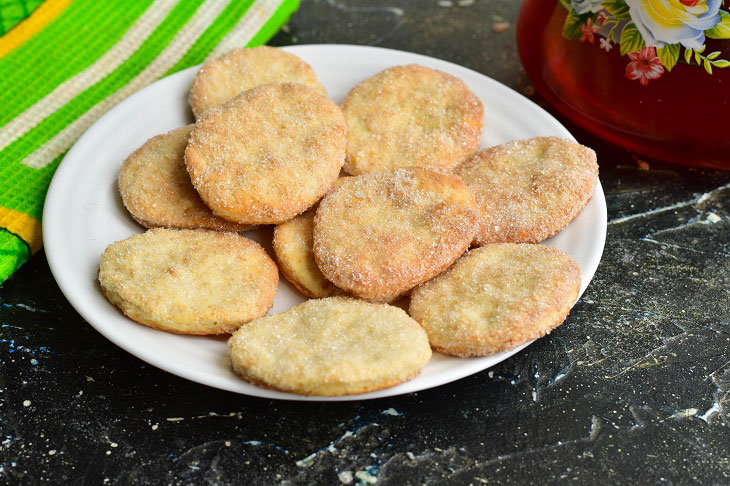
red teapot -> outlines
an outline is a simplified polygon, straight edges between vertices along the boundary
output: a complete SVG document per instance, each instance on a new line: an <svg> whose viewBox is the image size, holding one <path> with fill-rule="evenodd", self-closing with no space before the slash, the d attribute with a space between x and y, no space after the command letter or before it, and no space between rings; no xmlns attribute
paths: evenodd
<svg viewBox="0 0 730 486"><path fill-rule="evenodd" d="M608 141L640 155L686 165L730 169L730 13L720 0L525 0L518 21L518 48L526 71L539 93L562 114L582 127Z"/></svg>

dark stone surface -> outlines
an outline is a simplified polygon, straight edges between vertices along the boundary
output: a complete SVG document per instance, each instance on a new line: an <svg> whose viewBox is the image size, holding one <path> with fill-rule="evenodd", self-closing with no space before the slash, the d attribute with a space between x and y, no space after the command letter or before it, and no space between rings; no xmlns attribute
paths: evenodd
<svg viewBox="0 0 730 486"><path fill-rule="evenodd" d="M439 484L558 483L569 479L575 484L730 484L730 237L730 174L654 165L647 171L631 156L570 127L581 141L597 148L610 219L604 256L595 278L563 327L494 368L445 386L415 394L373 401L341 403L288 403L249 398L195 384L155 369L109 343L78 316L58 290L41 253L0 288L0 483L139 484L335 484ZM478 0L467 6L440 7L436 1L413 2L396 7L373 1L306 1L274 43L368 43L428 54L476 69L528 94L530 89L516 55L514 25L519 3L513 0ZM493 23L508 22L509 29L495 33Z"/></svg>

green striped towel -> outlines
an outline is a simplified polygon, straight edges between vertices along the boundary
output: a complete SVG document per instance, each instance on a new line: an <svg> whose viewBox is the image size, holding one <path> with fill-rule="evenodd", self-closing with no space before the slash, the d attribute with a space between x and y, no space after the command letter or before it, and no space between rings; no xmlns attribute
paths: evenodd
<svg viewBox="0 0 730 486"><path fill-rule="evenodd" d="M46 0L3 0L0 6L0 135L0 283L43 246L40 220L45 195L54 171L73 142L106 111L136 91L160 78L203 61L209 56L216 56L235 47L260 45L267 41L298 7L298 0Z"/></svg>

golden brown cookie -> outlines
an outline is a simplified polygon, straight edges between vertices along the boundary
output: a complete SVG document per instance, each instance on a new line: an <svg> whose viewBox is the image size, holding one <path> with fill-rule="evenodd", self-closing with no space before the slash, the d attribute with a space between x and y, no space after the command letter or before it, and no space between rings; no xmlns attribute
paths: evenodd
<svg viewBox="0 0 730 486"><path fill-rule="evenodd" d="M389 68L355 86L347 96L342 106L347 123L348 134L347 157L344 168L346 172L356 175L407 166L429 166L450 169L478 149L483 123L483 106L479 99L462 80L445 73L418 65L408 65Z"/></svg>
<svg viewBox="0 0 730 486"><path fill-rule="evenodd" d="M316 212L313 239L315 260L325 277L339 287L365 299L382 302L391 300L443 271L467 249L475 233L478 214L474 197L458 177L422 168L399 168L393 170L349 178L325 197Z"/></svg>
<svg viewBox="0 0 730 486"><path fill-rule="evenodd" d="M154 328L181 334L219 334L232 332L244 323L263 315L271 308L278 283L278 271L274 262L258 244L237 234L200 230L151 229L146 232L112 244L104 252L101 258L98 277L104 295L131 319Z"/></svg>
<svg viewBox="0 0 730 486"><path fill-rule="evenodd" d="M196 122L185 153L185 161L194 186L203 200L216 215L243 224L276 224L287 221L315 204L335 182L344 161L346 138L344 120L340 108L325 96L304 85L292 83L264 85L247 91L225 105L209 109Z"/></svg>
<svg viewBox="0 0 730 486"><path fill-rule="evenodd" d="M480 229L475 239L475 245L497 242L539 242L554 235L565 227L580 213L592 196L598 174L595 151L570 140L556 137L536 137L531 139L519 140L488 148L476 154L473 158L456 168L454 172L459 175L475 194L481 212Z"/></svg>
<svg viewBox="0 0 730 486"><path fill-rule="evenodd" d="M284 391L307 395L333 396L363 393L394 386L417 375L430 359L431 353L427 337L422 328L401 309L385 304L374 304L344 297L331 297L307 301L285 312L257 319L242 327L228 341L229 354L234 370L245 379L254 383Z"/></svg>
<svg viewBox="0 0 730 486"><path fill-rule="evenodd" d="M316 208L312 208L289 221L276 226L273 235L273 247L279 268L288 281L292 283L303 295L312 298L321 298L336 295L343 292L324 277L318 267L314 258L313 247L313 230ZM335 182L335 188L348 177L341 177Z"/></svg>
<svg viewBox="0 0 730 486"><path fill-rule="evenodd" d="M280 82L293 82L305 84L326 96L326 91L309 65L295 55L273 47L259 46L260 47L234 49L220 57L205 63L198 72L192 83L189 98L190 105L196 118L210 107L222 105L236 97L243 92L261 85Z"/></svg>
<svg viewBox="0 0 730 486"><path fill-rule="evenodd" d="M507 243L503 244L491 244L469 251L444 273L412 290L409 314L424 327L434 350L456 356L485 356L513 348L543 336L562 323L578 296L581 279L579 267L572 257L554 248L540 245Z"/></svg>
<svg viewBox="0 0 730 486"><path fill-rule="evenodd" d="M228 221L214 215L201 199L191 183L184 161L184 155L192 125L188 125L150 139L125 160L119 173L118 184L123 203L134 219L146 228L163 227L185 229L211 229L221 231L245 231L251 227Z"/></svg>
<svg viewBox="0 0 730 486"><path fill-rule="evenodd" d="M321 298L335 295L338 291L337 287L326 279L317 266L312 249L312 236L315 210L311 209L287 222L277 225L274 230L273 245L279 268L288 281L292 283L303 295L312 298Z"/></svg>

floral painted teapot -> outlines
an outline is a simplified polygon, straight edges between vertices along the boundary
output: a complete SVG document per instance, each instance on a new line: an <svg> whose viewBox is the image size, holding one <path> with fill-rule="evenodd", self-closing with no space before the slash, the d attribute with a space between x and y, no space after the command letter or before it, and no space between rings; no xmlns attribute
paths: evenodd
<svg viewBox="0 0 730 486"><path fill-rule="evenodd" d="M518 23L518 46L525 69L539 92L560 112L583 127L609 141L641 155L688 165L730 169L730 68L730 15L720 0L525 0Z"/></svg>

